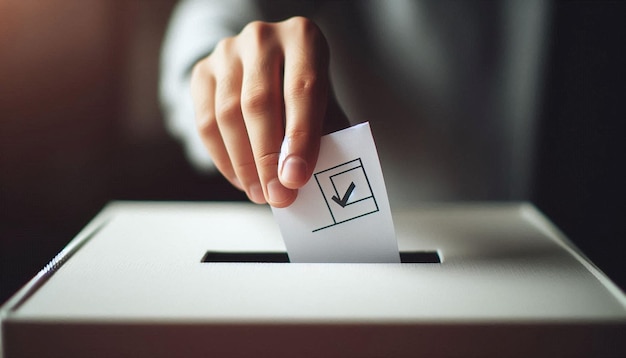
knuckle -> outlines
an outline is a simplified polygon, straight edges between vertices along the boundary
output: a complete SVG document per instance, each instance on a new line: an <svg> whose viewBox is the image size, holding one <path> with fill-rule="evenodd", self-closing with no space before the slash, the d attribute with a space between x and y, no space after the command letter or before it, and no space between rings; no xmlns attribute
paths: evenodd
<svg viewBox="0 0 626 358"><path fill-rule="evenodd" d="M274 173L278 164L278 160L280 153L273 151L261 151L256 157L256 164L260 171L266 171Z"/></svg>
<svg viewBox="0 0 626 358"><path fill-rule="evenodd" d="M216 120L222 123L228 123L233 121L237 121L241 114L241 108L240 103L238 98L234 96L229 97L231 98L223 99L216 104Z"/></svg>
<svg viewBox="0 0 626 358"><path fill-rule="evenodd" d="M211 68L218 68L229 67L229 64L231 64L236 56L236 42L235 38L231 37L227 37L219 41L210 55L206 59L206 67Z"/></svg>
<svg viewBox="0 0 626 358"><path fill-rule="evenodd" d="M272 24L266 22L260 21L252 21L245 26L241 32L241 36L247 40L250 40L257 43L261 43L271 37L273 33L273 28Z"/></svg>
<svg viewBox="0 0 626 358"><path fill-rule="evenodd" d="M191 71L190 84L192 91L192 95L194 89L202 88L205 83L206 85L207 80L211 78L212 72L210 67L208 58L205 57L194 64Z"/></svg>
<svg viewBox="0 0 626 358"><path fill-rule="evenodd" d="M286 25L288 26L290 32L298 36L302 39L311 44L315 46L317 50L327 50L326 41L321 30L315 22L305 17L297 16L291 18L286 21Z"/></svg>
<svg viewBox="0 0 626 358"><path fill-rule="evenodd" d="M207 59L206 57L205 57L194 64L194 65L191 72L191 76L192 82L196 79L202 78L206 75Z"/></svg>
<svg viewBox="0 0 626 358"><path fill-rule="evenodd" d="M289 83L288 88L285 89L285 97L292 99L299 99L304 98L318 94L322 88L319 80L319 76L314 73L306 73L298 76Z"/></svg>
<svg viewBox="0 0 626 358"><path fill-rule="evenodd" d="M272 102L272 97L270 91L266 88L262 86L257 87L246 91L242 93L241 104L242 111L249 113L261 113L267 110L271 106Z"/></svg>
<svg viewBox="0 0 626 358"><path fill-rule="evenodd" d="M305 17L301 16L295 16L286 20L285 23L287 25L293 30L299 33L304 34L312 34L316 33L320 30L315 23L315 22Z"/></svg>
<svg viewBox="0 0 626 358"><path fill-rule="evenodd" d="M299 38L300 41L313 49L315 53L317 53L319 63L325 66L329 60L330 54L329 46L323 33L315 22L305 17L297 16L286 20L285 25L290 33Z"/></svg>
<svg viewBox="0 0 626 358"><path fill-rule="evenodd" d="M235 173L238 173L245 185L248 180L245 178L256 176L256 165L254 161L245 161L241 162L233 163L233 169ZM254 178L251 178L250 181L254 181Z"/></svg>
<svg viewBox="0 0 626 358"><path fill-rule="evenodd" d="M201 136L206 139L210 139L215 137L219 132L215 116L212 114L200 114L196 116L196 126Z"/></svg>
<svg viewBox="0 0 626 358"><path fill-rule="evenodd" d="M311 132L300 129L294 129L289 131L287 135L290 141L300 143L306 143L310 140L311 136Z"/></svg>
<svg viewBox="0 0 626 358"><path fill-rule="evenodd" d="M216 45L212 54L212 56L223 56L227 54L231 53L234 46L235 41L233 37L227 37L222 39L216 44Z"/></svg>

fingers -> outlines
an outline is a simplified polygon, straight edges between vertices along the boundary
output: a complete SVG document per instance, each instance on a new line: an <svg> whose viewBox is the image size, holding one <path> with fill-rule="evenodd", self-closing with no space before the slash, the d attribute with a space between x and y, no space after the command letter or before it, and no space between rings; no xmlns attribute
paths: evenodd
<svg viewBox="0 0 626 358"><path fill-rule="evenodd" d="M247 193L248 197L255 203L267 203L276 207L286 207L295 200L298 188L307 182L316 163L328 95L328 48L321 32L311 21L304 18L293 18L286 21L274 24L258 22L251 23L236 37L222 40L213 53L195 66L192 76L192 91L198 126L202 139L216 166L231 183Z"/></svg>
<svg viewBox="0 0 626 358"><path fill-rule="evenodd" d="M215 114L215 80L212 75L207 64L207 59L197 63L194 67L191 82L191 92L193 99L196 123L201 138L217 168L224 176L228 180L237 188L243 191L243 188L236 175L232 167L231 162L219 130Z"/></svg>
<svg viewBox="0 0 626 358"><path fill-rule="evenodd" d="M218 170L236 187L246 192L250 200L260 204L266 202L262 189L257 176L248 173L256 173L256 169L248 140L240 106L241 78L241 66L237 58L232 56L233 39L226 39L220 43L211 57L199 62L194 68L191 84L197 123L201 137Z"/></svg>
<svg viewBox="0 0 626 358"><path fill-rule="evenodd" d="M241 103L242 79L242 71L217 71L216 76L216 82L215 109L218 126L224 142L235 173L239 181L245 189L249 198L256 203L266 203L265 197L260 183L248 133L244 120ZM238 65L231 62L232 67Z"/></svg>
<svg viewBox="0 0 626 358"><path fill-rule="evenodd" d="M322 34L313 22L304 18L292 18L286 22L290 36L285 40L284 86L285 124L285 137L282 145L279 166L280 181L285 187L294 189L302 186L308 181L316 164L323 124L328 94L328 48Z"/></svg>
<svg viewBox="0 0 626 358"><path fill-rule="evenodd" d="M250 145L256 168L256 173L251 171L245 174L251 177L256 176L260 182L267 201L270 205L277 207L285 207L292 203L297 195L297 191L283 187L277 177L278 163L281 143L284 135L283 122L281 72L283 57L282 52L274 41L246 41L247 48L242 57L242 61L244 70L241 91L241 107ZM271 29L270 24L260 23L252 23L244 31L248 31L263 39Z"/></svg>

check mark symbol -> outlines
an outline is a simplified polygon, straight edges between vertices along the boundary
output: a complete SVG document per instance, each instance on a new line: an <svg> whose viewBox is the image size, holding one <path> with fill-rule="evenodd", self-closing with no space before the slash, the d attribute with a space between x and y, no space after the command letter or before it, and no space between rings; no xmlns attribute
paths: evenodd
<svg viewBox="0 0 626 358"><path fill-rule="evenodd" d="M354 182L351 182L346 192L341 199L336 196L333 196L332 199L334 201L342 207L346 206L350 196L354 190L355 186Z"/></svg>

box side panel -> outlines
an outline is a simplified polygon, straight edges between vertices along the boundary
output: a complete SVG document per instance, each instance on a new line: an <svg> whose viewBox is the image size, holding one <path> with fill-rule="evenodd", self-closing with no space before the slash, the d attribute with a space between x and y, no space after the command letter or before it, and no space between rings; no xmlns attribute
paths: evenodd
<svg viewBox="0 0 626 358"><path fill-rule="evenodd" d="M97 234L108 222L108 218L104 215L100 214L95 218L43 268L25 285L4 304L0 309L0 320L3 320L20 307L24 303L53 275L87 242Z"/></svg>
<svg viewBox="0 0 626 358"><path fill-rule="evenodd" d="M562 247L585 267L616 299L620 303L625 310L626 308L626 296L618 286L598 267L554 224L537 208L531 204L526 204L521 207L522 215L531 222L548 237Z"/></svg>
<svg viewBox="0 0 626 358"><path fill-rule="evenodd" d="M54 324L10 322L5 326L6 358L43 356L48 357L166 357L288 357L413 357L418 356L439 357L462 356L501 357L541 357L564 356L573 357L626 356L626 344L623 339L626 333L626 326L617 324L573 325L544 325L522 324L486 325L464 324L447 325L437 324L405 325L289 325L267 324L241 325L146 324L109 325L60 323Z"/></svg>
<svg viewBox="0 0 626 358"><path fill-rule="evenodd" d="M109 204L80 231L75 238L70 241L66 247L58 254L25 285L0 307L0 358L4 358L4 355L6 343L4 331L11 314L15 311L43 286L48 279L74 254L101 229L105 226L112 214L112 210L113 205Z"/></svg>
<svg viewBox="0 0 626 358"><path fill-rule="evenodd" d="M207 250L264 252L285 249L269 209L250 205L216 204L134 204L120 203L115 205L115 217L47 282L12 315L16 318L38 320L84 320L230 322L272 321L291 322L364 322L379 321L405 323L439 320L451 321L520 320L540 321L626 319L626 311L587 268L520 214L519 205L469 205L396 213L398 238L401 248L410 250L435 249L443 255L443 263L435 266L423 265L328 264L200 263Z"/></svg>

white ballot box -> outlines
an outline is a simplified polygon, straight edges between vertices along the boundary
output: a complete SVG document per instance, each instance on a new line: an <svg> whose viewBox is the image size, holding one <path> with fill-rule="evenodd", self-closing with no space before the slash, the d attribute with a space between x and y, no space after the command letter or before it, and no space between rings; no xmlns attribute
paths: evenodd
<svg viewBox="0 0 626 358"><path fill-rule="evenodd" d="M507 357L578 356L585 357L626 356L626 300L624 294L530 204L481 204L437 205L392 213L403 264L288 263L280 233L268 207L239 203L176 203L116 202L107 206L48 266L2 307L2 350L5 358L24 357L435 357L456 356Z"/></svg>

